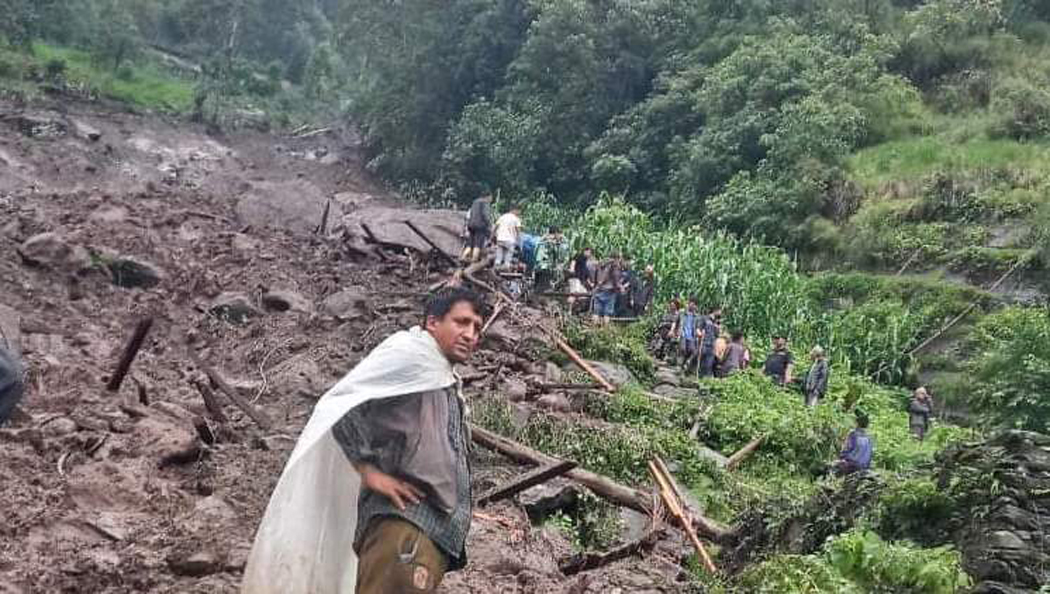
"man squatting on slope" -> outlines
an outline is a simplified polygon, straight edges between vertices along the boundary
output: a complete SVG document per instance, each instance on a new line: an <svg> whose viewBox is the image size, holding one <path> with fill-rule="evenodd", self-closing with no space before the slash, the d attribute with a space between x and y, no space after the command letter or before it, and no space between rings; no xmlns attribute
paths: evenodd
<svg viewBox="0 0 1050 594"><path fill-rule="evenodd" d="M469 431L456 384L448 388L367 402L351 410L333 428L333 436L361 476L362 492L359 500L355 550L359 556L357 594L382 594L435 591L446 572L466 566L465 543L472 516L470 469L468 462ZM452 364L466 362L472 355L478 343L482 323L480 303L475 293L461 288L432 297L425 310L425 328Z"/></svg>

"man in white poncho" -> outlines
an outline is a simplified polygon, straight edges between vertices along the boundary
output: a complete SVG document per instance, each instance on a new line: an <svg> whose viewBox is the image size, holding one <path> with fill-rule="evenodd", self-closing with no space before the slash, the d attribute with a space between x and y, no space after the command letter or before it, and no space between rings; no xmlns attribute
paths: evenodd
<svg viewBox="0 0 1050 594"><path fill-rule="evenodd" d="M470 359L478 343L482 321L478 296L461 288L433 296L425 308L425 326L399 332L386 339L319 401L284 470L261 522L245 573L242 594L387 594L435 591L447 571L461 568L466 564L465 543L472 514L468 455L469 437L459 383L452 366Z"/></svg>

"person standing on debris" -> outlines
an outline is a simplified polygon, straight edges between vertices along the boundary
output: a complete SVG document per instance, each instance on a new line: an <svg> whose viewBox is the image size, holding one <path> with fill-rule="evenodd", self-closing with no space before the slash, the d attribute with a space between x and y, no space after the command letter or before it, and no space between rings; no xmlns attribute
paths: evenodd
<svg viewBox="0 0 1050 594"><path fill-rule="evenodd" d="M634 317L640 317L644 315L652 301L655 291L655 274L653 265L647 265L644 270L641 276L636 276L633 284L631 288L631 298L632 312Z"/></svg>
<svg viewBox="0 0 1050 594"><path fill-rule="evenodd" d="M804 385L805 403L806 407L812 407L816 405L819 400L823 398L826 394L829 376L829 368L827 359L823 348L818 345L813 348L810 353L810 357L813 363L806 376Z"/></svg>
<svg viewBox="0 0 1050 594"><path fill-rule="evenodd" d="M624 289L622 284L623 262L621 255L616 252L604 265L599 268L596 281L596 287L592 305L592 320L595 324L606 325L615 314L616 303L618 295L622 294Z"/></svg>
<svg viewBox="0 0 1050 594"><path fill-rule="evenodd" d="M691 298L685 311L681 313L677 325L679 344L679 354L682 361L682 369L684 373L688 374L696 363L698 351L698 325L699 319L696 299Z"/></svg>
<svg viewBox="0 0 1050 594"><path fill-rule="evenodd" d="M462 257L464 261L476 262L483 256L490 239L492 228L492 221L491 206L492 198L490 194L485 194L475 200L469 210L467 223L468 239Z"/></svg>
<svg viewBox="0 0 1050 594"><path fill-rule="evenodd" d="M919 441L923 441L929 429L931 415L933 408L933 402L925 387L919 387L914 391L912 400L909 405L909 424L911 432Z"/></svg>
<svg viewBox="0 0 1050 594"><path fill-rule="evenodd" d="M568 301L570 312L574 310L575 303L581 298L589 295L592 291L594 278L592 273L591 262L593 255L591 248L584 248L573 260L572 267L572 271L569 282L569 296Z"/></svg>
<svg viewBox="0 0 1050 594"><path fill-rule="evenodd" d="M479 296L462 288L433 295L424 308L424 326L398 332L381 343L319 401L278 483L261 524L245 572L242 594L377 594L436 591L446 572L466 566L465 544L472 517L472 496L468 449L470 438L460 386L452 365L468 361L478 345L482 320Z"/></svg>
<svg viewBox="0 0 1050 594"><path fill-rule="evenodd" d="M703 378L714 376L716 360L715 345L720 331L719 324L721 317L721 307L711 307L708 314L700 318L698 330L699 338L699 376Z"/></svg>
<svg viewBox="0 0 1050 594"><path fill-rule="evenodd" d="M560 275L567 264L569 257L569 244L559 227L551 226L547 235L543 237L537 249L535 283L537 291L544 292L557 288L561 283Z"/></svg>
<svg viewBox="0 0 1050 594"><path fill-rule="evenodd" d="M676 332L675 327L678 320L680 309L680 305L677 299L673 299L669 302L667 312L662 316L650 343L650 351L656 359L661 360L665 359L669 354L673 357L676 353L677 348L675 342Z"/></svg>
<svg viewBox="0 0 1050 594"><path fill-rule="evenodd" d="M508 212L499 217L495 225L495 232L497 248L495 268L509 268L512 264L515 252L521 238L522 222L519 215L521 211L516 207L512 207Z"/></svg>
<svg viewBox="0 0 1050 594"><path fill-rule="evenodd" d="M11 346L6 341L0 334L0 426L4 425L11 416L15 407L22 398L24 391L22 376L22 369L17 356Z"/></svg>
<svg viewBox="0 0 1050 594"><path fill-rule="evenodd" d="M726 347L719 370L719 377L727 377L747 367L747 350L743 340L743 334L739 331L731 333L731 339Z"/></svg>
<svg viewBox="0 0 1050 594"><path fill-rule="evenodd" d="M774 339L774 347L772 352L768 355L763 368L764 374L772 378L775 383L782 386L791 384L793 376L792 375L794 367L793 357L788 349L786 336L778 335Z"/></svg>
<svg viewBox="0 0 1050 594"><path fill-rule="evenodd" d="M866 413L858 409L855 414L857 427L849 432L838 460L832 464L831 469L837 475L846 475L861 471L869 470L873 455L873 440L866 432L869 425L869 420Z"/></svg>

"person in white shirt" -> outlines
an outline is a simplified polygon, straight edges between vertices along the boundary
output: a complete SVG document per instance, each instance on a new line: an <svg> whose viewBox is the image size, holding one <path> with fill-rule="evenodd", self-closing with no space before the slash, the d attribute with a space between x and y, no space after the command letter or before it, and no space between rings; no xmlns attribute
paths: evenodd
<svg viewBox="0 0 1050 594"><path fill-rule="evenodd" d="M495 225L495 235L497 246L495 268L506 268L512 264L516 246L519 244L522 222L519 216L520 210L516 207L499 217Z"/></svg>

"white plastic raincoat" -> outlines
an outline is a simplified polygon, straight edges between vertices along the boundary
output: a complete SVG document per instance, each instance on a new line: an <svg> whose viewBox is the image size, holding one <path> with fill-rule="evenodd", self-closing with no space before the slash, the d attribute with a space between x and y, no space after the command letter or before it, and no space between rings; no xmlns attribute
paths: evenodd
<svg viewBox="0 0 1050 594"><path fill-rule="evenodd" d="M275 488L257 533L246 568L241 594L352 594L356 588L357 558L353 551L360 479L332 435L331 428L351 409L367 401L445 388L457 382L451 365L431 335L420 327L398 332L385 340L320 399L300 437Z"/></svg>

